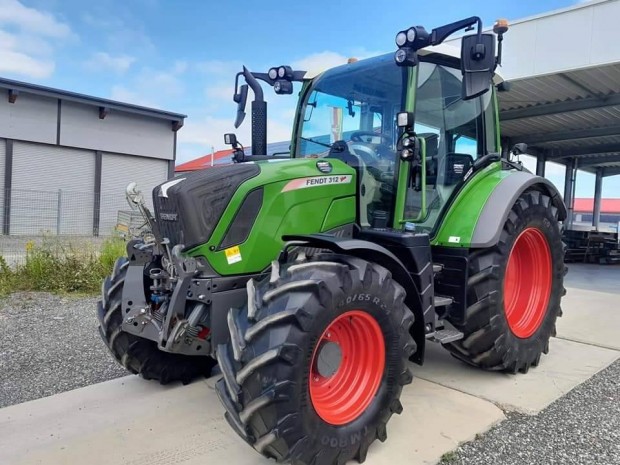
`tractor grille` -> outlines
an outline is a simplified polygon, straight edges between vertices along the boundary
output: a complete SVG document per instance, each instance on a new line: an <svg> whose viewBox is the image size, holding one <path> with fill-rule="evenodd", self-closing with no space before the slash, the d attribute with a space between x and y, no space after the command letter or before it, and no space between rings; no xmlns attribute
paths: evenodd
<svg viewBox="0 0 620 465"><path fill-rule="evenodd" d="M169 239L171 243L171 247L180 243L184 243L182 236L182 231L181 224L178 217L179 215L178 207L175 203L173 199L160 196L161 190L161 186L155 188L153 194L153 201L156 221L160 232L162 236Z"/></svg>
<svg viewBox="0 0 620 465"><path fill-rule="evenodd" d="M260 169L257 164L242 163L218 166L179 176L153 189L153 200L156 221L163 236L169 238L172 246L182 244L188 249L205 243L209 240L214 229L233 196L241 184L260 173Z"/></svg>

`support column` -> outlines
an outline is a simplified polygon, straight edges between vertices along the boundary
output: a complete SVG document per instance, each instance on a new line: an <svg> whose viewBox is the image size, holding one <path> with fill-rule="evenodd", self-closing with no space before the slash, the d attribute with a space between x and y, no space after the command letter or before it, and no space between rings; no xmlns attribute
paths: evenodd
<svg viewBox="0 0 620 465"><path fill-rule="evenodd" d="M546 156L544 153L539 153L537 154L536 175L539 176L543 177L545 176Z"/></svg>
<svg viewBox="0 0 620 465"><path fill-rule="evenodd" d="M574 158L567 164L566 171L565 179L564 196L564 201L566 205L567 209L567 216L566 223L567 227L571 227L573 220L575 183L577 164L576 158Z"/></svg>
<svg viewBox="0 0 620 465"><path fill-rule="evenodd" d="M596 171L594 194L593 219L593 226L595 231L599 230L602 193L603 172L603 168L598 167Z"/></svg>
<svg viewBox="0 0 620 465"><path fill-rule="evenodd" d="M93 236L98 238L99 234L100 224L101 201L101 187L102 165L102 151L95 151L95 170L94 189L93 193L94 197L93 220Z"/></svg>
<svg viewBox="0 0 620 465"><path fill-rule="evenodd" d="M5 161L4 190L4 213L2 234L6 235L10 235L11 202L12 192L12 181L13 149L13 140L6 139Z"/></svg>

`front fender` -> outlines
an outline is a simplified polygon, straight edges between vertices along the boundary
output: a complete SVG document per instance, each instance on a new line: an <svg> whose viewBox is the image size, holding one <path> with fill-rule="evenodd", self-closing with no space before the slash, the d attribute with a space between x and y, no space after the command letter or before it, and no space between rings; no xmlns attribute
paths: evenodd
<svg viewBox="0 0 620 465"><path fill-rule="evenodd" d="M390 271L394 280L400 284L406 291L405 303L415 315L414 323L411 329L411 334L417 346L417 350L410 360L419 364L423 364L425 349L425 319L435 315L430 313L425 314L420 296L420 291L402 261L381 245L365 240L341 238L324 234L312 234L310 235L288 235L283 237L283 241L303 241L303 247L311 247L321 249L327 249L337 253L353 256L371 262L379 264Z"/></svg>

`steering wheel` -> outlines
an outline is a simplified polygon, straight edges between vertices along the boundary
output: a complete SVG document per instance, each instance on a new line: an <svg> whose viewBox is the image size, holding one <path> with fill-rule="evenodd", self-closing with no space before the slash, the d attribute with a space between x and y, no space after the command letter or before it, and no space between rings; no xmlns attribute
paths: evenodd
<svg viewBox="0 0 620 465"><path fill-rule="evenodd" d="M373 132L374 131L355 131L350 135L350 140L354 142L358 142L369 143L366 141L362 140L362 136L379 137L383 140L391 141L391 136L386 134Z"/></svg>

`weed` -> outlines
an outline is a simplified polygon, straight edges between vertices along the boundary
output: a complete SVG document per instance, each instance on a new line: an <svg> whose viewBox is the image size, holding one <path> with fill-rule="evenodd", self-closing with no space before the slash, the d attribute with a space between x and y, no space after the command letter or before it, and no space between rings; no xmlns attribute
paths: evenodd
<svg viewBox="0 0 620 465"><path fill-rule="evenodd" d="M117 257L125 255L125 242L120 239L115 238L106 240L98 250L94 246L86 247L82 246L78 248L64 244L57 240L49 239L44 240L40 246L31 241L26 244L26 258L25 263L12 268L8 266L5 260L0 256L0 295L5 295L15 291L45 291L57 293L71 293L92 294L99 291L102 279L110 273Z"/></svg>
<svg viewBox="0 0 620 465"><path fill-rule="evenodd" d="M445 453L441 456L441 462L450 463L455 463L458 458L458 454L454 451L450 451Z"/></svg>

